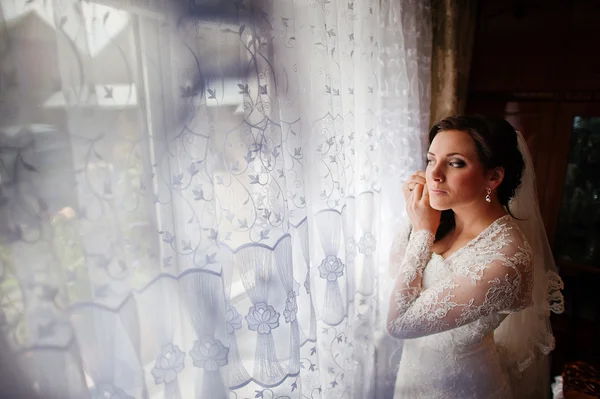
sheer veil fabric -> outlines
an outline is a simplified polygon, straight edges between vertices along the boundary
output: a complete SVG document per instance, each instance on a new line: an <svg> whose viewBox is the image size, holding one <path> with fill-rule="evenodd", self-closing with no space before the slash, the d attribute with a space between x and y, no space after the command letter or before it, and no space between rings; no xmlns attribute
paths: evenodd
<svg viewBox="0 0 600 399"><path fill-rule="evenodd" d="M564 312L564 300L561 291L565 286L558 273L546 234L539 206L534 165L526 141L521 132L517 132L519 150L523 157L525 164L521 185L509 205L511 212L518 218L517 223L524 234L532 249L534 280L532 299L533 305L522 311L509 315L495 331L494 338L502 359L510 377L515 397L544 397L549 386L548 363L547 355L555 348L555 342L550 323L550 312L559 313Z"/></svg>

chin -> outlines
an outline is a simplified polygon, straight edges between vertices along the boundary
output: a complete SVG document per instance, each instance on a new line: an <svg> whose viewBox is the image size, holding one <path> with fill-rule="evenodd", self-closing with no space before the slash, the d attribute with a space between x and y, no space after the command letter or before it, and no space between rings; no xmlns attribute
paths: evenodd
<svg viewBox="0 0 600 399"><path fill-rule="evenodd" d="M435 201L430 198L430 206L434 209L439 211L443 211L447 210L452 209L452 208L451 204L445 203L443 202L445 201Z"/></svg>

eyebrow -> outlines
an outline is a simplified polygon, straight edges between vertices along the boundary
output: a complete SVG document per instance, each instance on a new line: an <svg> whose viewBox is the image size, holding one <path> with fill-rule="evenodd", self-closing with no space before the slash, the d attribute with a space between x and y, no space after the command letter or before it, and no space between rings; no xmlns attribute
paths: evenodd
<svg viewBox="0 0 600 399"><path fill-rule="evenodd" d="M456 152L452 152L454 153L450 153L445 156L449 156L448 157L450 156L459 155L464 157L464 155L460 153ZM430 152L426 153L429 155L435 156L436 155Z"/></svg>

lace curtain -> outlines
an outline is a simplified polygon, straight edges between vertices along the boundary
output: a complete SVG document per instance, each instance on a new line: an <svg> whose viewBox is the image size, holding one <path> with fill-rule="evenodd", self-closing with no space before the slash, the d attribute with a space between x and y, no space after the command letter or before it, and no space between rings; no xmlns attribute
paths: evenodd
<svg viewBox="0 0 600 399"><path fill-rule="evenodd" d="M223 6L208 1L177 7L165 1L0 0L0 226L1 230L0 325L15 358L42 397L79 398L344 398L383 396L395 377L397 343L384 337L383 322L391 282L385 264L395 225L402 217L401 181L419 165L429 118L431 31L429 6L417 0L387 1L307 0L235 1Z"/></svg>

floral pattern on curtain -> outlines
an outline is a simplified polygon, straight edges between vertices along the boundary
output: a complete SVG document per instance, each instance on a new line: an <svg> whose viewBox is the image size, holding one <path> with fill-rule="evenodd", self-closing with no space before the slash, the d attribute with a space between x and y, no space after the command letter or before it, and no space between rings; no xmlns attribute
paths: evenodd
<svg viewBox="0 0 600 399"><path fill-rule="evenodd" d="M37 392L51 397L136 398L340 398L385 396L395 377L394 355L401 344L386 337L382 322L391 283L386 263L395 223L402 219L401 181L420 165L428 119L431 40L429 6L415 0L370 2L303 0L236 1L215 10L213 2L172 8L171 2L91 2L75 0L1 0L0 71L1 226L0 326Z"/></svg>

